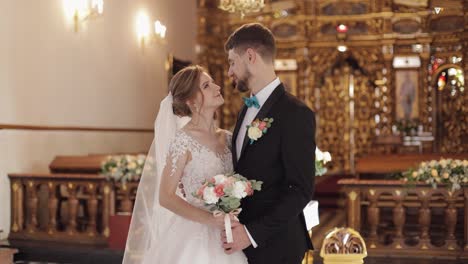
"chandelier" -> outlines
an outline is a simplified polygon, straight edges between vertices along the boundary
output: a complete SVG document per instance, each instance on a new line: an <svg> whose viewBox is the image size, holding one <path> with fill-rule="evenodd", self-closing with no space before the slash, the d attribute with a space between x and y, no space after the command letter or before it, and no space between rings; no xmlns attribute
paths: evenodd
<svg viewBox="0 0 468 264"><path fill-rule="evenodd" d="M253 12L257 12L261 10L264 6L264 0L220 0L219 8L225 11L231 12L232 13L236 13L236 12L240 13L242 19L247 13Z"/></svg>

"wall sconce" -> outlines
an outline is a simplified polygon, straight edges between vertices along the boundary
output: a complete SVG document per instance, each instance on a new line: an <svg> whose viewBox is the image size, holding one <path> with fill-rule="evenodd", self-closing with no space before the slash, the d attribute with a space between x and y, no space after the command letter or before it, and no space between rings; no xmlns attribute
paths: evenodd
<svg viewBox="0 0 468 264"><path fill-rule="evenodd" d="M68 18L73 20L75 32L78 32L80 23L89 19L101 16L104 10L104 0L63 0L63 4L66 16Z"/></svg>
<svg viewBox="0 0 468 264"><path fill-rule="evenodd" d="M144 47L146 42L153 41L160 42L164 42L166 35L167 28L158 19L154 23L154 28L152 30L149 16L145 12L141 12L137 15L136 26L137 32L137 36L141 46Z"/></svg>

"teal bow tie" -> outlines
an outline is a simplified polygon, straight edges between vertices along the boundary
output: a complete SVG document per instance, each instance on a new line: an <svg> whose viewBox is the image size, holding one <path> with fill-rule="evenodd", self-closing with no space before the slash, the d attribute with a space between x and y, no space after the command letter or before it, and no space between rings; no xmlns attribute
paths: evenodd
<svg viewBox="0 0 468 264"><path fill-rule="evenodd" d="M260 108L260 105L256 96L253 96L249 98L245 97L243 97L244 103L246 106L250 108L250 107L254 107L258 109Z"/></svg>

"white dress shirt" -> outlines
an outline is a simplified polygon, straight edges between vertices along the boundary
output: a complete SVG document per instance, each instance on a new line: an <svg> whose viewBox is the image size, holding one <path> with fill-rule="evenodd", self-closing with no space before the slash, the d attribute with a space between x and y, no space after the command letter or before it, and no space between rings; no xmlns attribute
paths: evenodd
<svg viewBox="0 0 468 264"><path fill-rule="evenodd" d="M247 129L247 125L250 125L260 110L263 105L275 89L281 83L278 77L270 83L265 87L258 92L255 96L256 96L260 106L260 108L258 109L254 107L250 107L248 108L241 125L236 140L236 146L237 160L239 160L244 140L246 135Z"/></svg>
<svg viewBox="0 0 468 264"><path fill-rule="evenodd" d="M236 144L237 160L239 160L241 153L244 140L246 135L247 129L247 125L251 124L263 105L276 88L281 83L278 77L275 79L265 87L259 91L256 95L260 108L250 107L247 110L238 133L236 140ZM251 243L254 248L259 247L255 241L250 234L246 226L244 226Z"/></svg>

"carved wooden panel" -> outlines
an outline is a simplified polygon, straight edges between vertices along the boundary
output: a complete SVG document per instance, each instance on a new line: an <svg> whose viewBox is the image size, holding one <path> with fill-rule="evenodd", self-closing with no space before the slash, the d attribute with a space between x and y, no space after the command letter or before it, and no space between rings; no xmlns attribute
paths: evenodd
<svg viewBox="0 0 468 264"><path fill-rule="evenodd" d="M241 103L242 94L232 89L232 84L227 75L228 67L223 45L230 33L244 23L259 22L271 29L277 38L278 59L295 59L298 67L294 74L295 78L296 96L316 112L318 121L317 142L319 147L331 152L334 156L333 169L347 170L352 167L351 156L363 156L371 150L375 153L388 153L393 149L385 145L377 147L372 143L377 136L392 136L392 127L395 115L395 70L392 65L393 57L397 55L418 55L422 61L419 70L419 99L420 119L425 131L436 132L434 78L431 69L431 56L444 59L444 63L449 63L453 54L464 59L456 64L468 71L467 61L468 37L460 30L467 27L468 21L466 1L459 0L407 1L383 0L379 1L369 0L265 1L266 6L261 12L242 18L219 11L216 6L211 4L214 0L200 0L198 42L200 46L198 56L199 62L209 69L216 82L222 84L225 101L218 118L221 127L230 129L234 126ZM346 109L349 98L338 98L339 77L334 75L332 71L333 65L343 57L354 57L363 73L354 79L355 85L355 105L354 119L350 121L349 109ZM454 120L446 128L462 143L466 141L466 129L460 120L457 124ZM350 142L349 128L354 128L354 145L333 145L336 138ZM336 26L342 22L348 26L348 32L342 39L336 35ZM336 106L342 106L341 113L346 118L339 122L331 122ZM446 7L440 16L427 11L435 6L441 6L442 1ZM346 44L349 50L344 53L337 52L336 46L340 44ZM422 44L422 51L414 51L412 44Z"/></svg>

